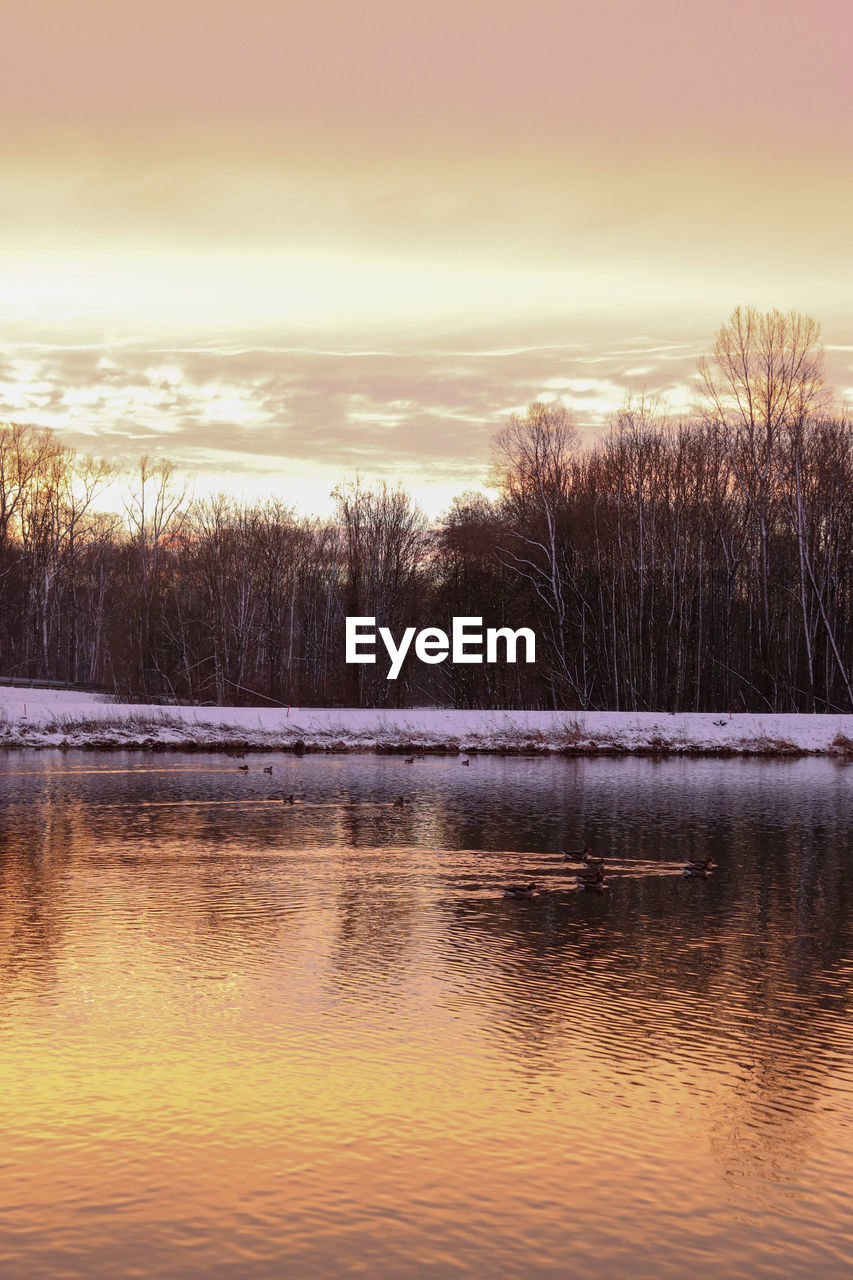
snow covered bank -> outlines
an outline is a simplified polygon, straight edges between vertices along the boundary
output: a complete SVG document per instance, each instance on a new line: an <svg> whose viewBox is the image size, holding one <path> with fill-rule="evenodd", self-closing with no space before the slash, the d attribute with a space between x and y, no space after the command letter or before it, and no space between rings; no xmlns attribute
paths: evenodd
<svg viewBox="0 0 853 1280"><path fill-rule="evenodd" d="M612 752L735 754L853 754L853 715L738 715L593 712L467 711L424 709L398 711L300 708L165 707L119 704L88 694L58 690L0 687L0 747L263 749L330 751L357 750L389 751Z"/></svg>

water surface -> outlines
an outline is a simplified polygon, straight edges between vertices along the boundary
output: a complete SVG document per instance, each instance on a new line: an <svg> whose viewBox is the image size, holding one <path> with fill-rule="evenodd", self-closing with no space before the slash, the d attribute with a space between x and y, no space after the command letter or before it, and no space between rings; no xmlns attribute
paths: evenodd
<svg viewBox="0 0 853 1280"><path fill-rule="evenodd" d="M372 1276L842 1277L853 1266L853 1071L851 1065L853 771L826 760L477 759L464 768L458 758L310 757L18 752L0 760L0 1086L4 1107L0 1166L0 1273L9 1278ZM557 851L589 842L608 859L610 887L604 894L580 894ZM679 863L713 853L720 867L708 881L684 879ZM534 879L541 888L532 900L506 900L503 886Z"/></svg>

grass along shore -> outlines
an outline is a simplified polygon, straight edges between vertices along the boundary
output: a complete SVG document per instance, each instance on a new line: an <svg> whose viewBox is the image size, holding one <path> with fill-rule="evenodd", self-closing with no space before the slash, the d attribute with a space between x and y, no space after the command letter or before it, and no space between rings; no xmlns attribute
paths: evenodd
<svg viewBox="0 0 853 1280"><path fill-rule="evenodd" d="M0 687L0 748L33 748L290 751L461 752L598 754L797 755L853 755L853 715L622 712L478 711L425 708L400 710L327 708L168 707L118 703L95 694L57 690Z"/></svg>

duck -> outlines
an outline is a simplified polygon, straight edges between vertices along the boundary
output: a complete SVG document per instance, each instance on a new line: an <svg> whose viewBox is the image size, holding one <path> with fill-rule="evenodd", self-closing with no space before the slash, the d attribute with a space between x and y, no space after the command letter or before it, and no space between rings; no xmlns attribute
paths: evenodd
<svg viewBox="0 0 853 1280"><path fill-rule="evenodd" d="M605 880L605 874L602 866L595 866L576 873L576 879L578 886L589 887L603 884Z"/></svg>
<svg viewBox="0 0 853 1280"><path fill-rule="evenodd" d="M404 764L410 765L414 765L414 756L403 759Z"/></svg>
<svg viewBox="0 0 853 1280"><path fill-rule="evenodd" d="M264 774L271 775L273 772L273 768L271 765L263 768Z"/></svg>
<svg viewBox="0 0 853 1280"><path fill-rule="evenodd" d="M699 860L689 861L682 866L682 874L685 876L701 876L706 877L710 875L712 869L718 865L713 856L709 856L703 860Z"/></svg>
<svg viewBox="0 0 853 1280"><path fill-rule="evenodd" d="M588 845L581 850L570 851L562 850L562 856L565 860L574 861L580 861L587 862L592 852L592 847Z"/></svg>
<svg viewBox="0 0 853 1280"><path fill-rule="evenodd" d="M249 770L249 766L247 765L241 765L237 767L239 771L244 772L248 772Z"/></svg>
<svg viewBox="0 0 853 1280"><path fill-rule="evenodd" d="M592 865L594 866L585 867L575 873L578 879L597 879L599 880L604 878L604 871L602 865Z"/></svg>
<svg viewBox="0 0 853 1280"><path fill-rule="evenodd" d="M607 887L607 883L604 875L600 868L595 873L579 874L576 878L576 886L579 890L588 891L601 891Z"/></svg>
<svg viewBox="0 0 853 1280"><path fill-rule="evenodd" d="M530 882L526 885L516 884L509 885L504 887L503 892L505 897L517 899L533 897L537 890L537 886L536 882Z"/></svg>
<svg viewBox="0 0 853 1280"><path fill-rule="evenodd" d="M282 803L290 805L295 805L295 800L294 796L291 792L290 796L282 797Z"/></svg>
<svg viewBox="0 0 853 1280"><path fill-rule="evenodd" d="M470 764L470 759L466 758L461 762L462 766L469 766Z"/></svg>

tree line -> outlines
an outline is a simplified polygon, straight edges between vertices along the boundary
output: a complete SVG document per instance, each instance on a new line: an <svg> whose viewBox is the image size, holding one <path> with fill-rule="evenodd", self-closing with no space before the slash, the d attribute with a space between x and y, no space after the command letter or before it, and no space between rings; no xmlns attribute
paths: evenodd
<svg viewBox="0 0 853 1280"><path fill-rule="evenodd" d="M402 489L351 481L337 488L332 519L309 519L278 502L244 504L226 496L190 501L171 463L141 460L119 514L96 511L95 498L116 474L106 461L73 453L56 435L21 424L0 427L0 675L98 685L129 699L301 705L512 707L590 709L853 711L853 428L846 416L832 412L825 387L819 327L807 316L736 309L699 365L696 414L674 421L643 397L628 400L605 433L585 449L564 405L535 403L509 420L494 438L494 498L463 493L433 526ZM538 637L536 665L424 665L410 656L396 682L387 680L384 666L344 664L344 619L349 615L371 616L398 635L408 626L450 628L453 616L480 616L485 627L532 626Z"/></svg>

